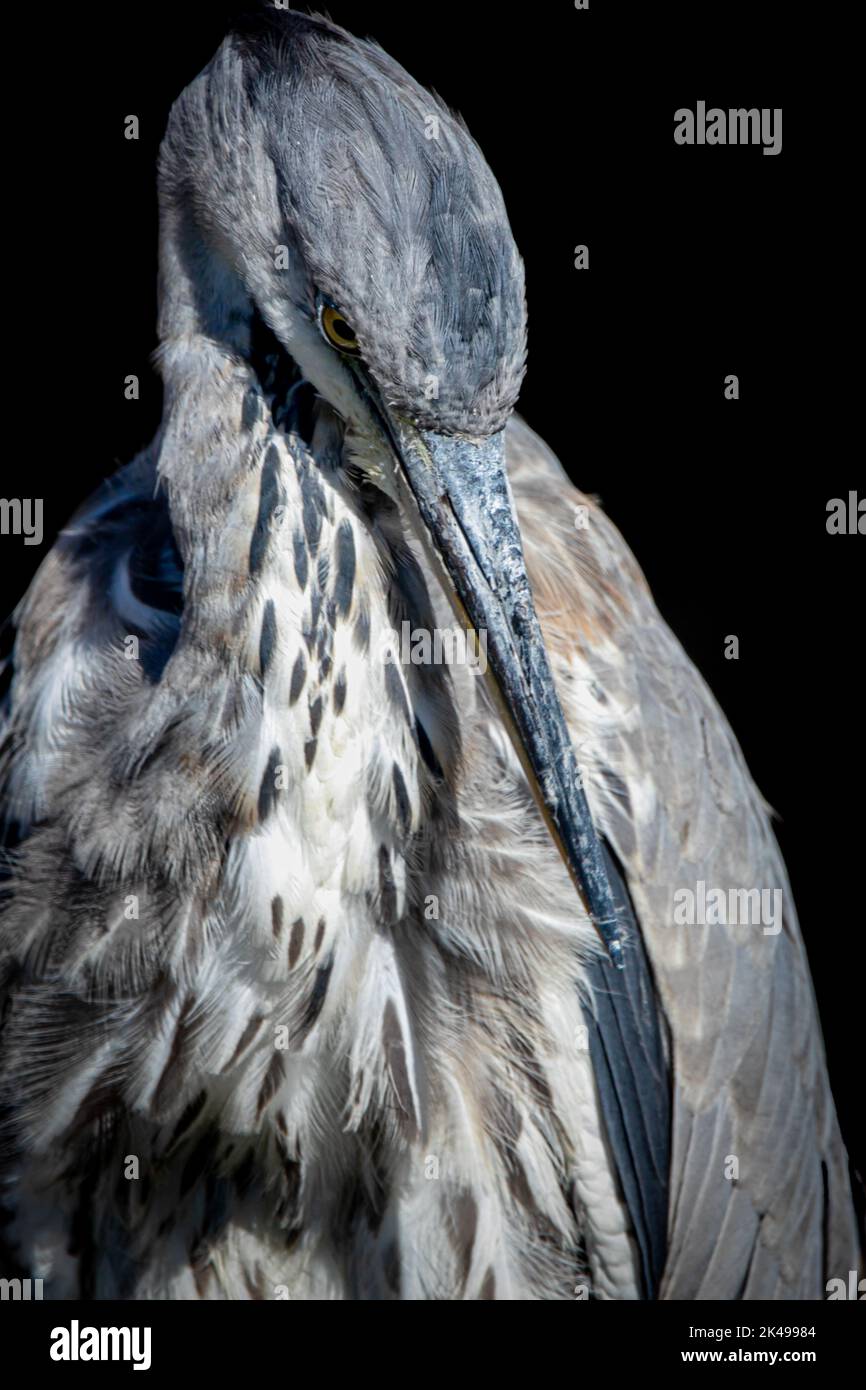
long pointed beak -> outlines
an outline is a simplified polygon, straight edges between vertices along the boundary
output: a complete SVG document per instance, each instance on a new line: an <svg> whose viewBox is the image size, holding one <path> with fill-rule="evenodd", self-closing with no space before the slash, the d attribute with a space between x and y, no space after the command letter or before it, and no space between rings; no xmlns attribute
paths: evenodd
<svg viewBox="0 0 866 1390"><path fill-rule="evenodd" d="M614 966L623 967L623 953L611 888L552 675L525 568L522 545L505 468L504 432L483 440L434 434L393 419L389 421L396 451L422 524L421 537L457 612L475 634L486 633L487 674L545 820Z"/></svg>

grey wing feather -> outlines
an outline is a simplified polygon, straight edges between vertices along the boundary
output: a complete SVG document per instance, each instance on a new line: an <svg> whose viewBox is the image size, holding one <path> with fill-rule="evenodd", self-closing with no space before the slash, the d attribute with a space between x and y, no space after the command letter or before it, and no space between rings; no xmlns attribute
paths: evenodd
<svg viewBox="0 0 866 1390"><path fill-rule="evenodd" d="M664 1023L642 939L621 873L606 845L604 852L626 951L626 968L621 972L612 970L605 958L599 957L586 967L594 1007L587 1010L590 1050L604 1124L615 1159L620 1184L639 1248L644 1297L657 1298L667 1250L668 1179L670 1159L670 1078Z"/></svg>
<svg viewBox="0 0 866 1390"><path fill-rule="evenodd" d="M510 472L535 596L594 815L622 865L671 1035L673 1096L668 1252L660 1296L673 1299L824 1298L827 1279L859 1267L859 1252L846 1155L835 1114L812 986L789 884L764 803L752 781L735 738L711 693L661 618L629 549L598 506L572 488L550 450L517 420L509 430ZM784 908L780 931L765 932L762 925L674 926L674 894L703 882L710 889L779 891Z"/></svg>

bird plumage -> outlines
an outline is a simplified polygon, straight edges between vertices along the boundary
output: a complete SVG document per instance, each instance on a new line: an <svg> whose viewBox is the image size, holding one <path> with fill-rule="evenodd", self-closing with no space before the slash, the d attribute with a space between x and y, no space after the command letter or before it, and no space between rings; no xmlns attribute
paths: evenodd
<svg viewBox="0 0 866 1390"><path fill-rule="evenodd" d="M536 606L594 821L603 839L625 941L626 971L613 972L553 843L489 687L468 665L403 664L394 651L395 631L453 627L438 571L408 527L403 499L309 309L320 292L356 321L362 353L390 409L428 429L487 437L509 418L523 365L523 281L494 180L463 129L438 103L439 141L424 135L431 101L389 58L322 22L287 15L276 42L246 33L229 40L174 110L161 163L161 368L167 389L163 426L153 446L101 488L60 537L15 615L14 676L3 722L0 783L10 837L0 930L3 1267L43 1278L49 1297L322 1298L822 1297L825 1279L858 1264L848 1181L800 932L766 811L714 699L658 615L634 558L600 508L574 490L541 440L511 415L505 457ZM785 929L673 926L673 893L694 883L783 890ZM273 248L286 242L292 255L287 281L273 277ZM312 145L297 145L298 107L312 123Z"/></svg>

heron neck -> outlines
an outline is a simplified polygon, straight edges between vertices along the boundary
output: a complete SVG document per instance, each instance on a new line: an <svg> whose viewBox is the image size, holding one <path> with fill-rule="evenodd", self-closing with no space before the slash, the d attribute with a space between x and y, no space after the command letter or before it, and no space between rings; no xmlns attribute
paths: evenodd
<svg viewBox="0 0 866 1390"><path fill-rule="evenodd" d="M393 649L394 597L375 524L361 514L340 470L319 461L302 441L275 428L254 373L245 361L205 338L195 335L173 338L161 353L166 382L166 410L158 448L158 473L167 492L177 544L184 562L185 610L182 639L169 678L200 685L218 681L249 692L243 736L245 782L243 798L249 821L265 826L276 816L284 839L302 843L318 888L337 882L353 897L380 893L380 849L399 856L421 824L426 768L421 751L415 713L417 672L410 681Z"/></svg>

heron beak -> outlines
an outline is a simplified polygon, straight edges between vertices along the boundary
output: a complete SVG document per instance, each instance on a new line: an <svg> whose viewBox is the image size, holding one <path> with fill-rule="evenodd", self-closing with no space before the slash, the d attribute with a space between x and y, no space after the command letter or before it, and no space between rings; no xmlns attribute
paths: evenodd
<svg viewBox="0 0 866 1390"><path fill-rule="evenodd" d="M392 417L389 422L396 453L422 524L418 532L459 617L475 635L485 634L488 676L531 787L554 839L613 965L623 967L623 953L612 892L553 678L531 594L504 458L504 432L481 440L425 432Z"/></svg>

